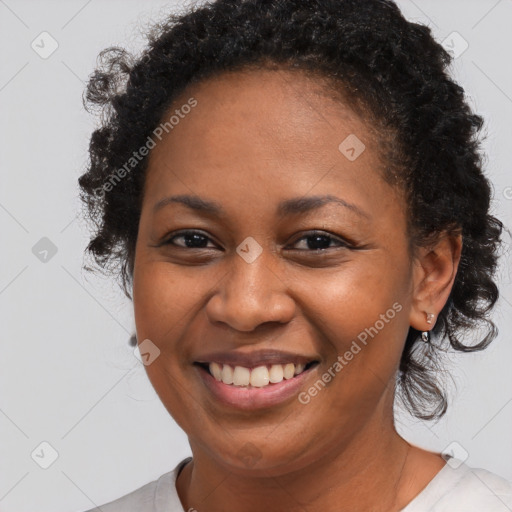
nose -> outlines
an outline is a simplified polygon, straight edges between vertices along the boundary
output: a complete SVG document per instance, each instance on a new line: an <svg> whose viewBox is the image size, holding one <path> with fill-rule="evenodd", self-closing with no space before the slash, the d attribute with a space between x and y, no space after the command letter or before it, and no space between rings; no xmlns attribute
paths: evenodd
<svg viewBox="0 0 512 512"><path fill-rule="evenodd" d="M217 288L206 305L206 315L213 324L220 322L229 326L235 330L249 332L255 330L259 325L270 322L281 323L287 323L293 318L295 311L295 301L287 292L288 287L278 275L278 271L270 266L272 256L267 257L264 252L252 263L247 262L236 253L233 257L233 261L228 263L230 267L230 271L218 284Z"/></svg>

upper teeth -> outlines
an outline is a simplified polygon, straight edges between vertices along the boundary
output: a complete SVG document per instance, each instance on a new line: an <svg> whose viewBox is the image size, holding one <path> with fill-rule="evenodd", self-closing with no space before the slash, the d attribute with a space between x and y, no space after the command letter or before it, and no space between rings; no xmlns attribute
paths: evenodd
<svg viewBox="0 0 512 512"><path fill-rule="evenodd" d="M290 379L304 371L305 365L289 363L284 365L278 364L268 366L259 366L252 369L240 366L233 367L229 365L212 362L209 365L210 372L217 381L221 381L225 384L229 384L237 386L244 386L263 387L269 385L269 383L278 383L285 379Z"/></svg>

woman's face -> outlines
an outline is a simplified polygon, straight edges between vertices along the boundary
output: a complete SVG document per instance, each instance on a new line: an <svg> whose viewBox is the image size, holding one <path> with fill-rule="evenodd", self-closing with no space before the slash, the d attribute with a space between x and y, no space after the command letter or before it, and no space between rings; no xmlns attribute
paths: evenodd
<svg viewBox="0 0 512 512"><path fill-rule="evenodd" d="M357 436L365 436L391 419L395 375L410 322L413 288L413 274L406 233L405 203L397 191L381 178L379 155L365 123L346 106L323 94L320 83L296 72L256 71L229 74L189 87L168 114L178 116L150 154L136 250L133 291L137 336L146 355L148 376L167 409L188 435L195 456L203 453L232 471L277 474L301 467L345 448ZM234 366L237 385L220 382L207 371L210 362L228 383Z"/></svg>

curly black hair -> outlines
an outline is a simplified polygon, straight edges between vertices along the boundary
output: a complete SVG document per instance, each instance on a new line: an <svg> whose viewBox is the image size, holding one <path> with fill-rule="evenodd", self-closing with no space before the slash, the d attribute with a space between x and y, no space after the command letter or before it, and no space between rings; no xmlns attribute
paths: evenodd
<svg viewBox="0 0 512 512"><path fill-rule="evenodd" d="M147 31L148 44L137 58L121 47L110 47L100 53L97 68L90 77L83 97L87 111L100 110L102 125L91 134L89 167L79 179L86 215L96 230L86 249L93 258L93 268L118 276L125 293L131 299L134 257L144 184L147 156L133 160L134 150L142 148L186 86L229 71L275 68L297 70L328 82L333 93L351 99L351 107L378 127L380 146L386 156L384 177L402 190L408 206L410 246L418 249L444 234L463 234L462 258L451 293L433 331L433 343L425 350L418 331L410 327L397 376L397 396L414 416L424 419L439 419L447 409L446 393L439 379L438 353L451 348L466 352L485 349L498 333L488 315L499 297L494 278L504 225L490 214L491 186L484 175L479 135L484 120L467 106L463 88L453 81L447 70L453 58L433 37L428 26L407 21L392 0L217 0L170 15ZM477 343L465 344L470 333L479 332ZM129 160L134 170L125 168Z"/></svg>

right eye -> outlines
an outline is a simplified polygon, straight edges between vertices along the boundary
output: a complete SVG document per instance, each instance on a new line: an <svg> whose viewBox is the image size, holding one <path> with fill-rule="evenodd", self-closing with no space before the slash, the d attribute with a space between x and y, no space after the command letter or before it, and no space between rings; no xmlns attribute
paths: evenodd
<svg viewBox="0 0 512 512"><path fill-rule="evenodd" d="M166 240L162 245L170 245L185 249L196 249L215 248L215 245L211 246L207 246L209 240L212 241L209 237L202 233L198 231L187 230L175 234ZM176 240L182 240L182 243L176 243Z"/></svg>

